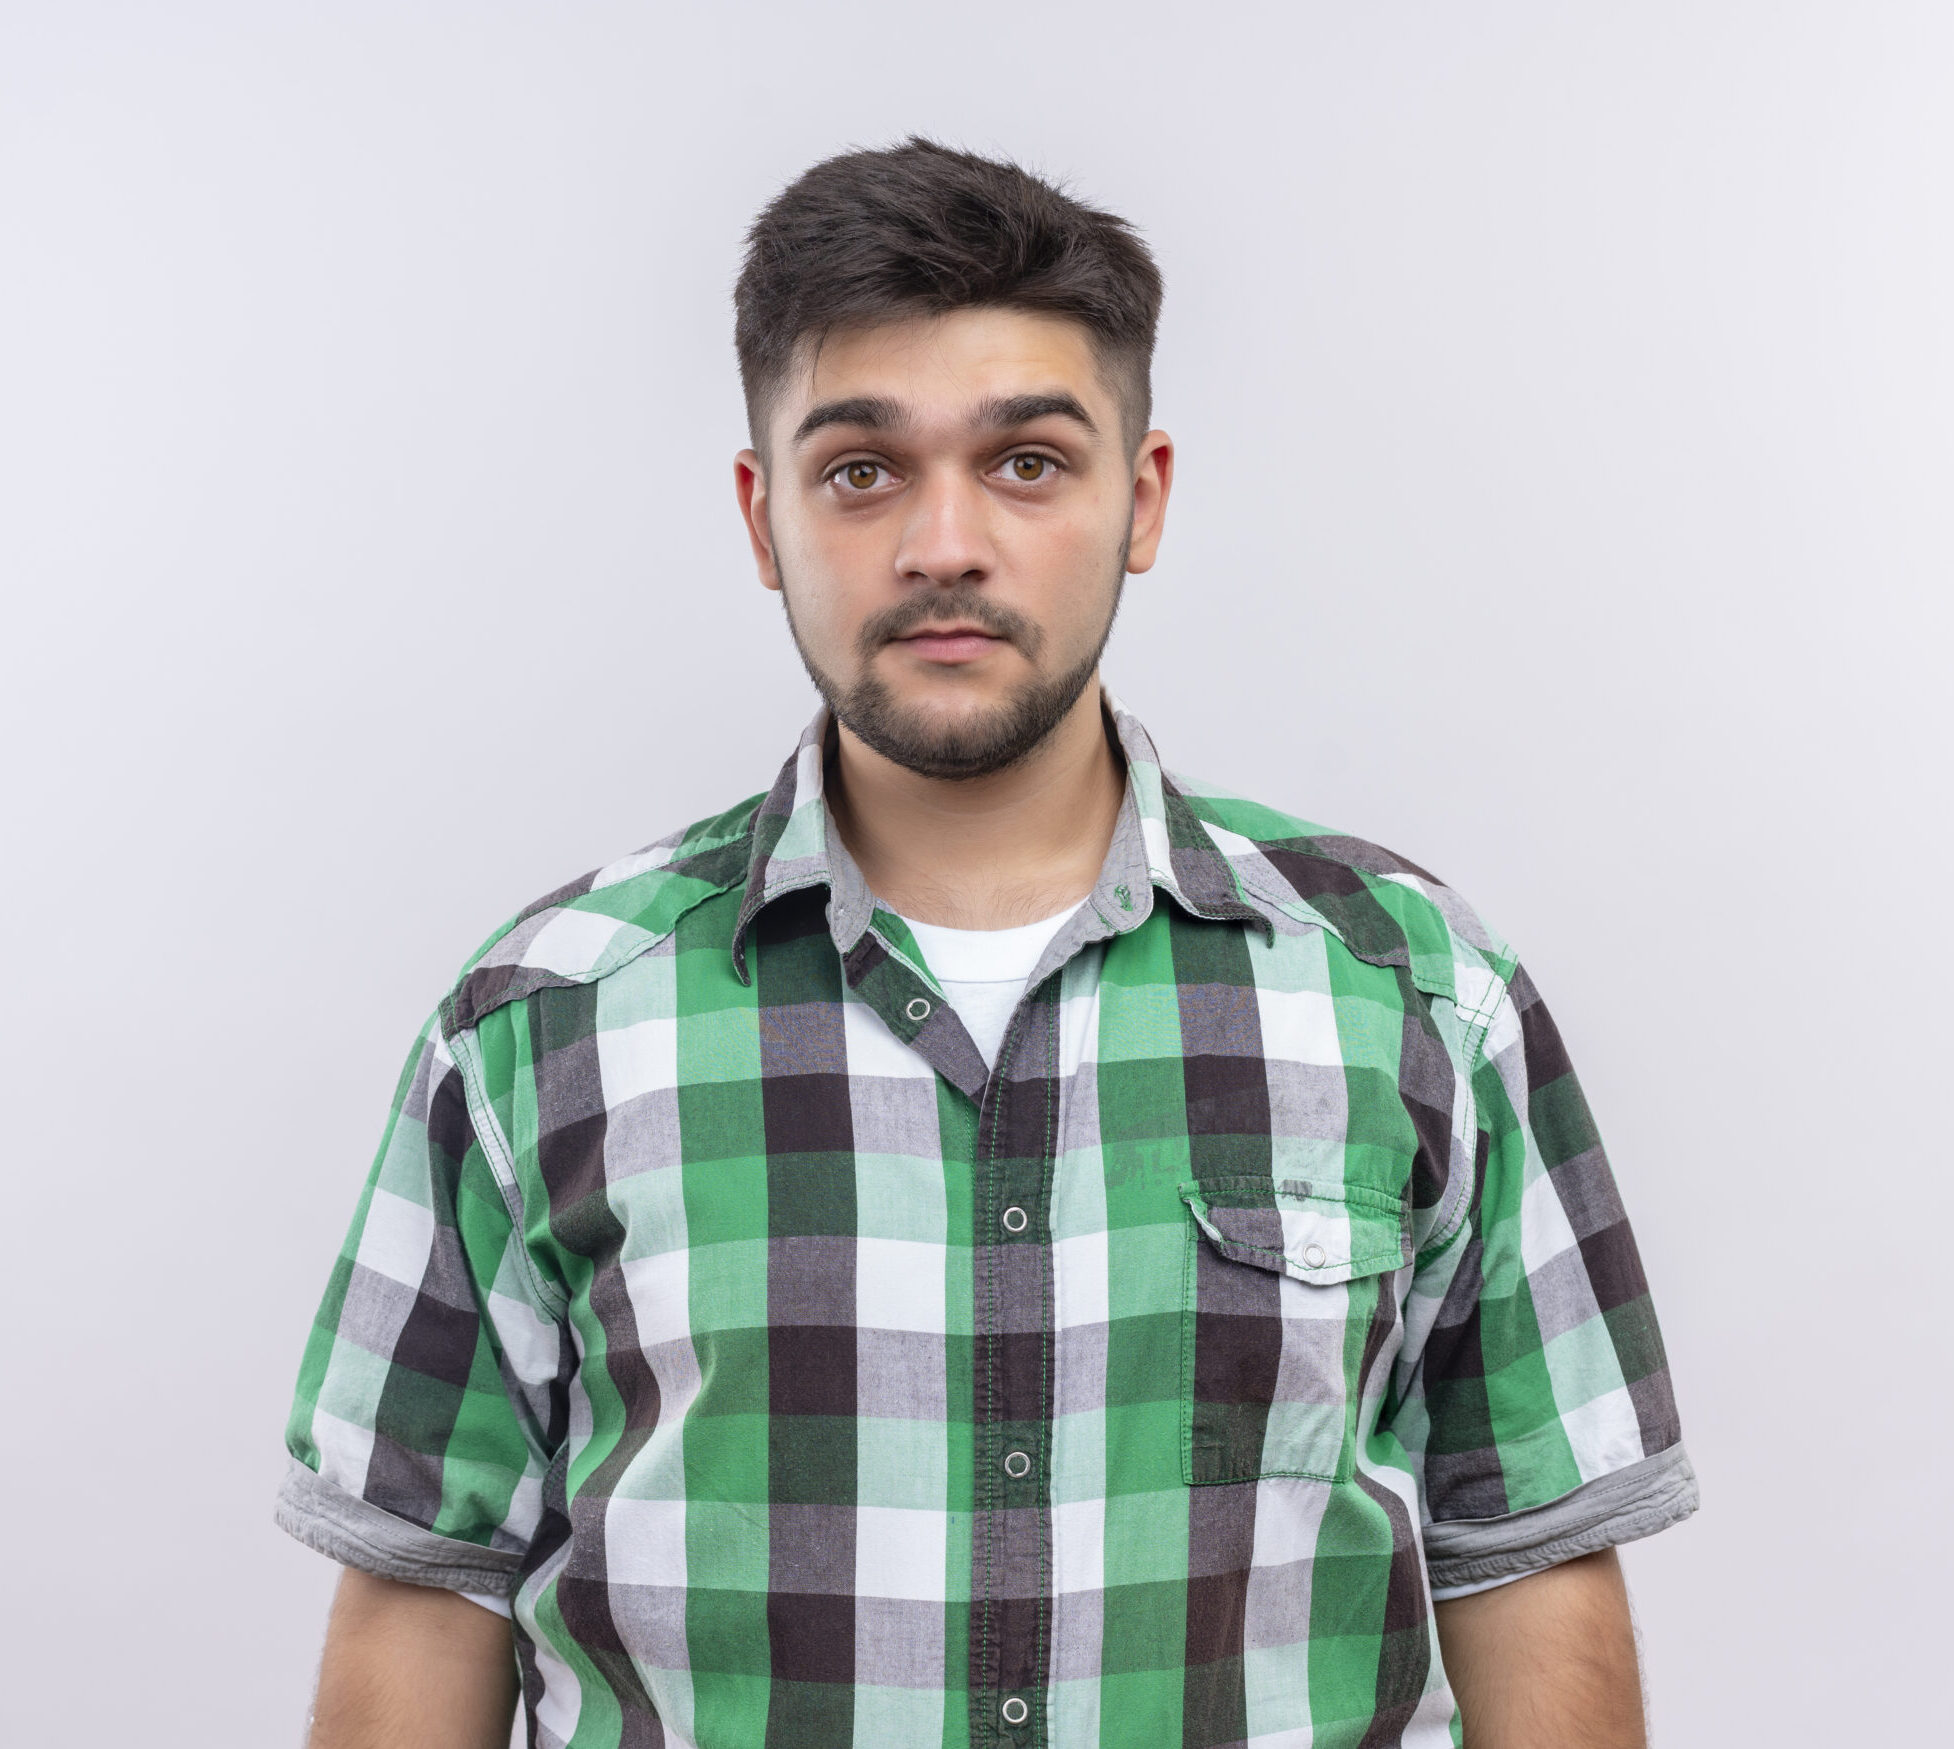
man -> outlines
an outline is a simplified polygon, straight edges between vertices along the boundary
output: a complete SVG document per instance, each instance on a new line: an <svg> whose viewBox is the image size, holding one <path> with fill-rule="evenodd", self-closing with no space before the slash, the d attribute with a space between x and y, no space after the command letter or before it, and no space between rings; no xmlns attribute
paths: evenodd
<svg viewBox="0 0 1954 1749"><path fill-rule="evenodd" d="M346 1566L328 1632L312 1741L323 1749L500 1744L520 1687L532 1743L551 1745L1444 1745L1568 1749L1643 1741L1635 1645L1614 1546L1685 1517L1696 1495L1635 1244L1554 1024L1512 952L1447 887L1389 853L1173 775L1097 671L1126 575L1153 564L1173 476L1173 445L1148 419L1159 274L1130 227L1015 169L919 141L816 165L756 221L736 299L752 444L734 468L760 580L777 592L823 704L770 789L566 887L523 912L466 966L421 1037L303 1363L279 1522Z"/></svg>

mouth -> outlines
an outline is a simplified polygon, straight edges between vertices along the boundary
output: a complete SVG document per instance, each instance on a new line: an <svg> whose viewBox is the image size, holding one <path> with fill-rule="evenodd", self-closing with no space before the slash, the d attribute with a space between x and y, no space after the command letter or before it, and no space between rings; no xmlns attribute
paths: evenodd
<svg viewBox="0 0 1954 1749"><path fill-rule="evenodd" d="M973 661L1007 641L967 622L945 626L929 625L895 640L926 661L955 664Z"/></svg>

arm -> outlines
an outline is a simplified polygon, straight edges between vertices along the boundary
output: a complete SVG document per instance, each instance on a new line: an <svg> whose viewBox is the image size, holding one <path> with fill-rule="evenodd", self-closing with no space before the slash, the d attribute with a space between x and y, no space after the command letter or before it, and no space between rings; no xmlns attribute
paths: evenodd
<svg viewBox="0 0 1954 1749"><path fill-rule="evenodd" d="M1434 1605L1442 1658L1463 1716L1466 1749L1645 1749L1646 1739L1634 1632L1616 1550L1612 1546L1496 1588Z"/></svg>
<svg viewBox="0 0 1954 1749"><path fill-rule="evenodd" d="M308 1749L506 1749L510 1739L517 1685L510 1624L504 1618L450 1591L384 1579L350 1567L343 1570L330 1616Z"/></svg>

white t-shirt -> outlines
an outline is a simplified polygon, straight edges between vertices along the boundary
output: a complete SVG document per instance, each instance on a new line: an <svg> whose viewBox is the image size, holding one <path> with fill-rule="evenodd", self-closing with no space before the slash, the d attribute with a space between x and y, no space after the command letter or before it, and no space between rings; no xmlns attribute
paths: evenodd
<svg viewBox="0 0 1954 1749"><path fill-rule="evenodd" d="M994 1067L1006 1026L1041 955L1066 921L1077 911L1084 900L1050 917L1022 926L990 930L952 928L904 918L928 966L988 1064Z"/></svg>
<svg viewBox="0 0 1954 1749"><path fill-rule="evenodd" d="M928 924L903 917L928 966L988 1064L994 1067L1005 1030L1036 964L1055 935L1079 907L1075 905L1051 917L1030 924L997 930L971 930ZM1449 1599L1511 1581L1504 1578L1441 1589L1434 1596ZM511 1613L507 1598L463 1592L464 1597L504 1615Z"/></svg>

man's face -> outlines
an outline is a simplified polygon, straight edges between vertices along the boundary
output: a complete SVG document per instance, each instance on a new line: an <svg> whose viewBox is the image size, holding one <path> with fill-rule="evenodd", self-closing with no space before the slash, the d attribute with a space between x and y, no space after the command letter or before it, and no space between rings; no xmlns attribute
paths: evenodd
<svg viewBox="0 0 1954 1749"><path fill-rule="evenodd" d="M735 474L764 584L782 591L792 634L810 676L840 722L889 760L933 778L974 778L1015 764L1043 741L1093 679L1127 573L1152 565L1171 472L1172 448L1164 434L1150 431L1134 457L1124 447L1119 399L1102 380L1087 332L1071 320L999 308L914 318L832 336L804 358L777 398L768 430L771 464L763 474L754 451L742 452Z"/></svg>

